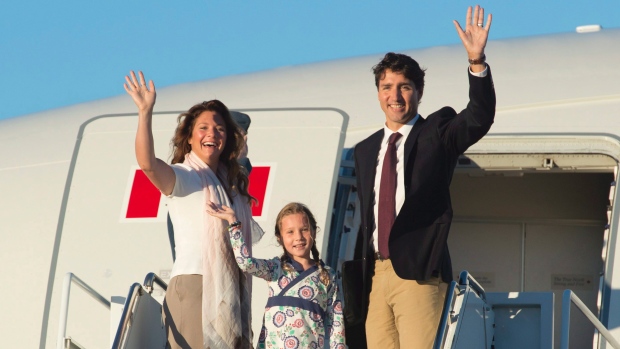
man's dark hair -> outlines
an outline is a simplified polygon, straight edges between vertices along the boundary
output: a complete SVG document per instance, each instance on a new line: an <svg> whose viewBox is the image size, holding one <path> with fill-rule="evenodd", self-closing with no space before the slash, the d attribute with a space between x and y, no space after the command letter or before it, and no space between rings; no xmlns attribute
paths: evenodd
<svg viewBox="0 0 620 349"><path fill-rule="evenodd" d="M420 92L422 92L424 88L424 83L425 69L422 69L416 61L407 55L390 52L389 51L379 63L372 68L375 78L375 82L377 89L379 86L379 82L385 75L386 70L389 70L393 72L402 74L414 83L416 89Z"/></svg>

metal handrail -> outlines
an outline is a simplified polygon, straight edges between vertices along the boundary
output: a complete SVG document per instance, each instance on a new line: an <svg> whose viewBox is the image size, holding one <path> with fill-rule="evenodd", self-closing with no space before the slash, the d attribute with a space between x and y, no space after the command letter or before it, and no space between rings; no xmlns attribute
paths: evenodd
<svg viewBox="0 0 620 349"><path fill-rule="evenodd" d="M119 349L124 341L128 324L131 318L130 314L132 313L135 306L138 298L142 294L143 290L142 286L138 283L134 283L130 288L123 310L113 344L111 349Z"/></svg>
<svg viewBox="0 0 620 349"><path fill-rule="evenodd" d="M57 341L57 349L63 349L65 341L68 314L70 290L73 281L91 296L109 309L111 308L111 303L91 287L71 272L65 274L63 285L59 323L59 329Z"/></svg>
<svg viewBox="0 0 620 349"><path fill-rule="evenodd" d="M146 291L150 294L153 292L153 283L157 284L158 285L165 291L167 290L167 285L159 276L152 272L151 272L146 275L143 285Z"/></svg>
<svg viewBox="0 0 620 349"><path fill-rule="evenodd" d="M620 349L620 344L607 329L579 298L570 290L568 289L563 292L562 317L562 327L560 347L562 349L569 349L569 344L570 308L571 302L576 305L578 309L582 312L603 336L612 347L616 349Z"/></svg>
<svg viewBox="0 0 620 349"><path fill-rule="evenodd" d="M479 295L482 300L486 301L486 297L485 292L482 286L466 271L462 271L459 276L459 284L463 286L469 286Z"/></svg>
<svg viewBox="0 0 620 349"><path fill-rule="evenodd" d="M456 300L455 295L464 289L456 286L468 287L478 294L478 295L482 300L486 301L485 291L473 276L466 271L462 271L459 275L459 282L453 281L452 280L446 292L446 297L444 301L444 305L434 344L433 349L442 349L446 341L446 337L448 334L448 322L450 317L454 312L450 310L453 306Z"/></svg>
<svg viewBox="0 0 620 349"><path fill-rule="evenodd" d="M165 292L167 289L167 284L159 276L152 272L151 272L146 275L143 286L138 283L134 283L131 287L128 294L122 314L120 318L119 324L112 347L112 349L120 349L124 343L132 313L137 304L138 299L145 291L150 294L153 292L153 283L158 284Z"/></svg>
<svg viewBox="0 0 620 349"><path fill-rule="evenodd" d="M455 294L458 292L457 283L458 282L452 281L451 282L446 292L447 292L446 297L444 301L444 306L434 344L433 349L442 349L444 344L446 340L448 324L449 319L452 312L451 309L455 301Z"/></svg>

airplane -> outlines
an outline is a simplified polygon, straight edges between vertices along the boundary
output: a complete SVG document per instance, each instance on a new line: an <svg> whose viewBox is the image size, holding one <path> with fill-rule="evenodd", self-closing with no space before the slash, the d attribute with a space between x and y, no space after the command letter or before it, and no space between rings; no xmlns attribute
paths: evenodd
<svg viewBox="0 0 620 349"><path fill-rule="evenodd" d="M599 29L489 41L486 49L487 61L492 69L497 96L497 115L489 134L460 157L450 190L455 214L449 242L455 272L466 269L486 292L549 292L555 296L553 347L558 347L562 291L570 288L615 338L620 338L620 258L614 258L619 246L618 163L620 159L620 29ZM133 144L137 125L137 110L129 97L121 92L123 77L119 75L119 96L0 121L0 191L6 200L0 213L1 231L0 259L5 268L0 295L4 317L0 326L5 348L59 348L59 331L85 348L110 347L118 326L118 311L130 286L152 271L166 282L173 264L165 199L145 182L135 160ZM253 165L250 189L261 201L252 214L267 233L254 249L254 256L267 259L282 253L272 234L278 209L290 201L303 201L315 214L321 230L317 237L322 259L337 270L343 261L353 259L359 218L356 213L352 148L383 125L384 118L378 102L371 68L384 54L376 54L193 82L158 89L153 130L157 157L168 159L177 116L195 103L215 98L222 100L231 110L247 113L253 120L248 134L249 156ZM419 109L423 117L447 104L460 111L467 104L467 56L460 44L404 51L427 69L425 93ZM573 317L570 338L572 347L607 348L587 318ZM267 292L260 280L254 280L253 327L258 334ZM65 293L68 278L101 296L99 302L77 285ZM154 290L153 297L162 299L164 290ZM62 316L62 305L68 300L68 313Z"/></svg>

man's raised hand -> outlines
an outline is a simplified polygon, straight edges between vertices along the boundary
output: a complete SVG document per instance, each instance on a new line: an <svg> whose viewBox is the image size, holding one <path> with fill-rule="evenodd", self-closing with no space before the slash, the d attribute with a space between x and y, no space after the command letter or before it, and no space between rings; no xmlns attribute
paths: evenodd
<svg viewBox="0 0 620 349"><path fill-rule="evenodd" d="M468 56L470 60L480 59L484 53L484 49L486 45L491 25L493 15L489 14L485 26L484 19L484 9L478 5L476 5L472 15L472 7L468 7L466 18L466 23L464 31L456 19L453 22L458 34L462 41L467 51Z"/></svg>

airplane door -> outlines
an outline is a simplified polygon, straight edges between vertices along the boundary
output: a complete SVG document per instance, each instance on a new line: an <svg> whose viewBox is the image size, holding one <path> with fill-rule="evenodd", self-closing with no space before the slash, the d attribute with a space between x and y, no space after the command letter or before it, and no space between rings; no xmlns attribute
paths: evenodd
<svg viewBox="0 0 620 349"><path fill-rule="evenodd" d="M54 251L55 269L47 332L47 345L53 347L59 325L54 320L58 317L63 277L68 272L72 272L108 299L112 296L125 296L132 283L141 281L148 272L155 272L165 279L172 267L172 259L166 222L166 200L141 175L135 159L134 144L138 117L134 114L95 117L84 124L78 137L64 196L64 215L59 225L60 244ZM343 146L348 115L336 109L281 109L239 110L250 115L252 121L248 134L249 158L254 166L251 176L250 191L261 200L253 212L255 219L265 231L265 237L254 247L254 255L262 259L281 255L283 248L276 246L273 229L277 213L287 202L298 201L307 204L314 214L321 229L317 237L317 243L322 254L327 248L328 234L340 155ZM109 312L74 286L71 293L67 334L87 348L109 347ZM154 115L153 128L156 156L169 163L170 141L176 128L178 112L165 112ZM254 278L253 327L256 342L258 336L268 290L263 280Z"/></svg>

